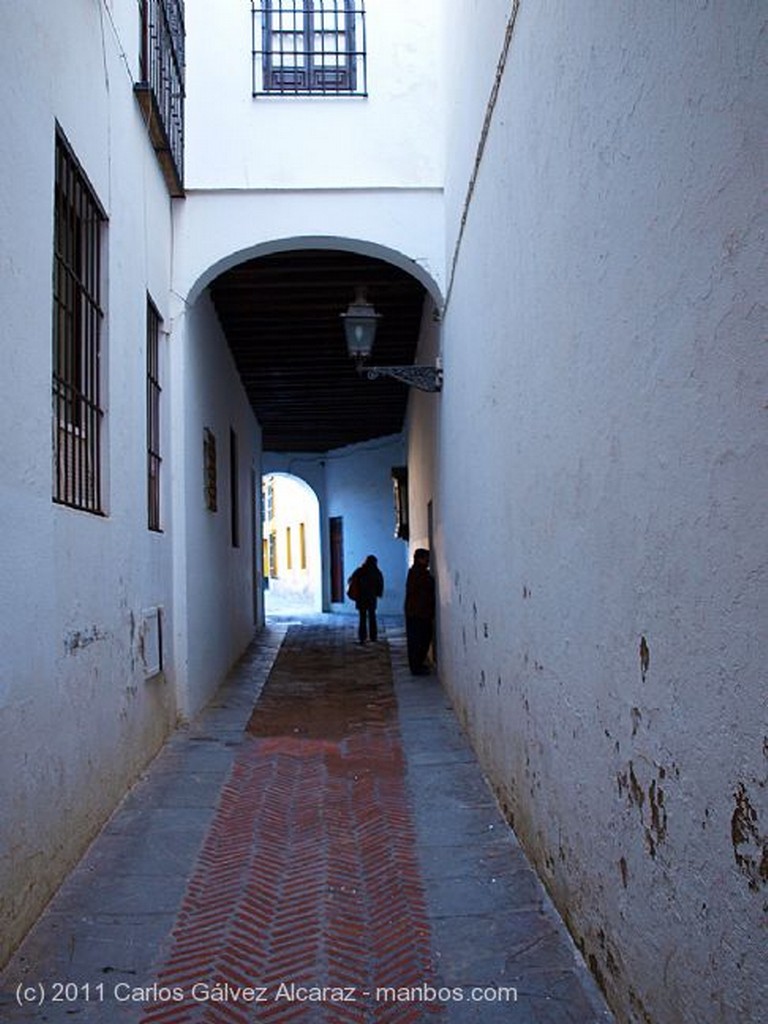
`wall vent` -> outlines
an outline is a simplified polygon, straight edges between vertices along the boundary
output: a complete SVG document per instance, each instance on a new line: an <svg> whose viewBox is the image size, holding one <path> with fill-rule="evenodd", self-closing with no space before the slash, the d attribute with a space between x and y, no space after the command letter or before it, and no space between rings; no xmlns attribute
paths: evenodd
<svg viewBox="0 0 768 1024"><path fill-rule="evenodd" d="M143 664L145 678L150 678L162 672L163 668L162 623L162 608L156 607L143 610L142 614L140 634L140 653Z"/></svg>

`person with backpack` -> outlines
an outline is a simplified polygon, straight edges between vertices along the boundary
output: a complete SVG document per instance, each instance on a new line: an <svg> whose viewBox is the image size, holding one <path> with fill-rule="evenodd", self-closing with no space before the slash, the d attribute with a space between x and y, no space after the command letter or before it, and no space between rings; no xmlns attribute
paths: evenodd
<svg viewBox="0 0 768 1024"><path fill-rule="evenodd" d="M358 642L363 645L368 638L375 643L378 636L378 628L376 615L377 601L383 595L384 583L383 575L379 569L376 556L370 554L349 578L347 596L354 601L359 614L358 635Z"/></svg>

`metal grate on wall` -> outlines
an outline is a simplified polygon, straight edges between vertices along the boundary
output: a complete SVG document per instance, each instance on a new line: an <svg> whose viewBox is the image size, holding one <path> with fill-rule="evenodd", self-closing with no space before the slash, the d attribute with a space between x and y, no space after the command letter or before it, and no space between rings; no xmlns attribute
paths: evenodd
<svg viewBox="0 0 768 1024"><path fill-rule="evenodd" d="M103 316L101 305L101 260L102 228L106 218L77 161L62 134L56 135L53 289L53 363L52 386L53 410L53 500L59 503L94 513L102 513L101 428L103 416L101 404L101 331Z"/></svg>
<svg viewBox="0 0 768 1024"><path fill-rule="evenodd" d="M146 124L171 195L183 196L184 153L185 45L184 0L139 0L140 26L139 66L140 80L133 88L144 113Z"/></svg>
<svg viewBox="0 0 768 1024"><path fill-rule="evenodd" d="M350 96L367 96L365 14L364 0L252 0L253 38L253 95Z"/></svg>

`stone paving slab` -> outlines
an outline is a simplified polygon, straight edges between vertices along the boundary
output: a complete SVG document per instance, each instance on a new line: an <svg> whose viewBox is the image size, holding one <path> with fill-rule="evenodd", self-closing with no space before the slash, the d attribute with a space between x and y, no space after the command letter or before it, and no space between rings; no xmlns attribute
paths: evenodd
<svg viewBox="0 0 768 1024"><path fill-rule="evenodd" d="M458 989L465 998L446 1002L448 1024L511 1022L515 1024L606 1024L612 1020L599 991L515 837L507 825L436 675L415 678L408 673L402 629L389 627L388 636L417 836L417 841L440 983L450 990ZM501 999L512 988L516 994L515 1001ZM467 1001L478 988L481 1002Z"/></svg>
<svg viewBox="0 0 768 1024"><path fill-rule="evenodd" d="M262 631L204 711L190 724L176 731L126 796L0 975L0 1023L37 1022L44 1024L135 1024L141 1014L141 1003L131 997L135 989L151 985L153 967L168 944L189 877L210 824L252 708L267 679L286 631L280 625ZM30 1001L20 1006L15 994L22 985ZM116 990L127 998L113 999Z"/></svg>
<svg viewBox="0 0 768 1024"><path fill-rule="evenodd" d="M321 673L351 689L367 673L391 672L397 708L396 732L361 693L337 706L343 724L329 713L295 724L295 753L303 752L294 771L284 734L273 749L282 759L278 785L291 787L293 778L320 779L350 745L346 732L374 714L377 734L390 737L393 761L375 767L368 741L359 749L358 776L337 777L319 815L314 800L293 807L301 821L339 815L343 804L363 815L357 825L336 828L333 893L324 892L317 849L296 848L305 861L294 873L293 889L253 904L248 956L256 956L269 931L261 918L272 903L292 899L307 909L307 887L314 888L315 907L332 907L334 969L362 970L355 923L359 906L345 890L361 848L357 832L383 824L366 824L370 813L357 797L380 773L383 785L391 770L403 779L405 807L390 803L384 834L367 844L368 864L356 884L375 874L377 851L389 850L402 816L415 859L402 883L417 912L405 909L387 871L376 884L395 974L411 986L399 1002L331 1007L292 1003L270 1010L233 1001L209 1004L194 1018L217 1024L275 1020L326 1021L446 1021L450 1024L608 1024L612 1020L595 985L511 831L507 827L436 676L413 677L408 673L402 629L395 621L384 624L387 642L357 649L351 620L325 615L314 622L339 634L317 663ZM205 895L195 882L203 851L217 833L237 839L229 825L221 833L220 814L235 799L233 785L245 770L273 770L263 756L276 741L264 734L254 747L244 729L274 663L286 624L264 632L201 716L173 737L103 830L0 977L0 1021L99 1024L150 1024L191 1019L156 992L158 970L177 954L180 923ZM289 957L274 967L287 980L291 962L309 964L308 945L318 939L305 911L272 936ZM212 940L201 917L188 936L196 937L194 957L207 956ZM239 924L224 944L224 957L235 963L241 928ZM28 995L44 994L41 1004L18 1005L13 993L20 984ZM280 842L261 848L265 864L280 856ZM248 784L240 784L239 806L250 808ZM302 670L295 686L312 688L311 672ZM273 884L282 886L286 866L273 870ZM54 992L56 982L72 987ZM243 835L243 850L254 841Z"/></svg>
<svg viewBox="0 0 768 1024"><path fill-rule="evenodd" d="M435 1015L441 1009L430 996L412 1005L390 1005L375 998L379 988L417 987L433 977L429 936L407 792L390 663L385 646L356 647L351 619L342 627L311 623L289 633L251 718L179 912L170 952L158 967L157 977L165 989L182 993L175 1008L162 999L148 1008L141 1024L207 1022L216 1014L195 995L213 980L231 990L247 982L262 988L264 1001L244 1012L244 1019L372 1022L395 1018L404 1022L421 1020L427 1008ZM328 992L327 997L291 999L294 985L305 993ZM226 1013L234 1017L239 1010L230 1000Z"/></svg>

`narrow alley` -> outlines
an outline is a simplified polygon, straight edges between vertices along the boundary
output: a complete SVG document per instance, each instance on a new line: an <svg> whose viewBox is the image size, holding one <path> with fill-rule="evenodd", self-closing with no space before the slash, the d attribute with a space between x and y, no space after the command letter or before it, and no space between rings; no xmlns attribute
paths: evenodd
<svg viewBox="0 0 768 1024"><path fill-rule="evenodd" d="M265 1020L606 1024L763 1024L768 997L768 630L768 430L768 3L764 0L417 0L0 0L0 349L3 359L0 508L0 1024L243 1024ZM410 678L402 626L410 574L429 553L430 599L408 625L434 642L440 675ZM384 643L358 647L349 577L373 555L385 583L376 589Z"/></svg>
<svg viewBox="0 0 768 1024"><path fill-rule="evenodd" d="M2 1022L175 1022L320 1021L510 1021L519 1024L597 1024L611 1020L596 987L497 807L436 675L415 678L408 673L402 627L395 618L385 620L385 641L358 647L352 617L328 615L296 620L276 617L261 631L209 705L191 724L178 730L121 804L4 971L0 1007Z"/></svg>

